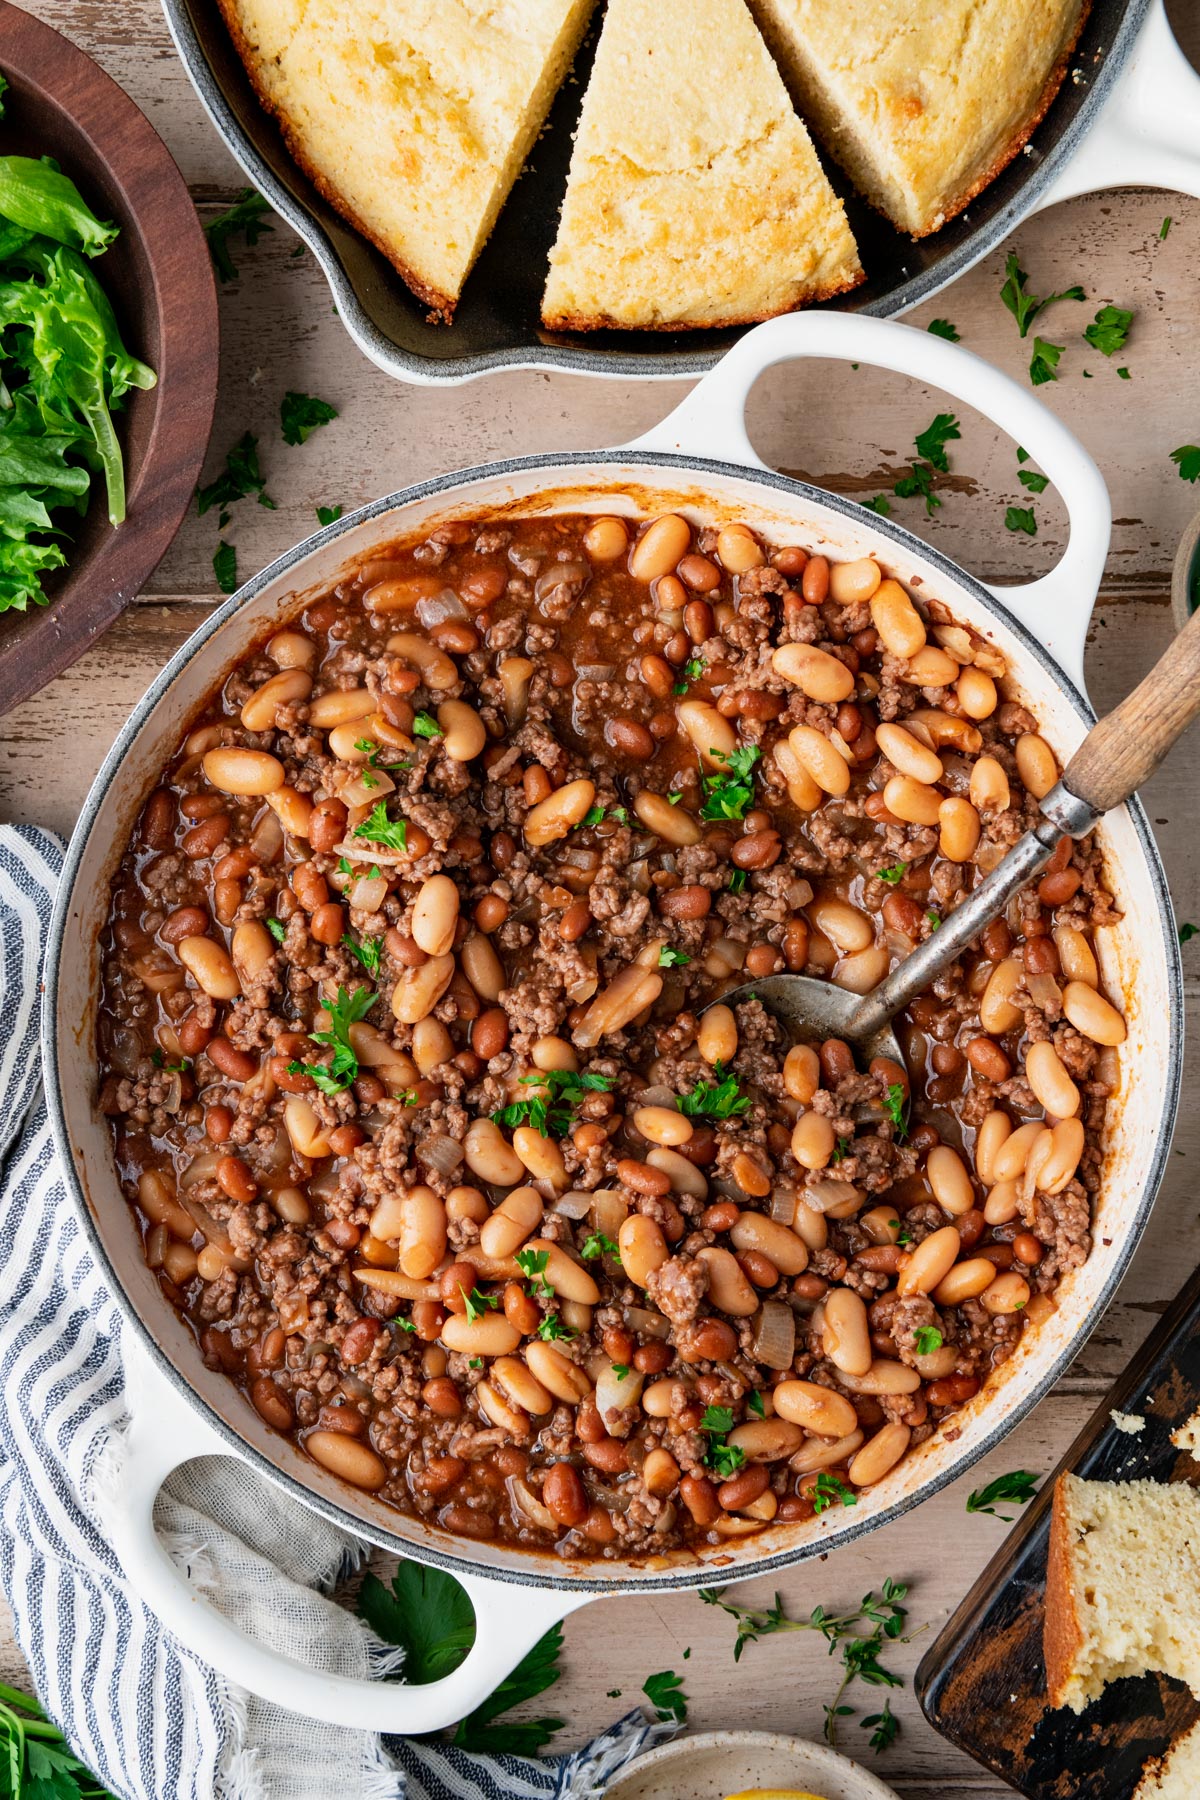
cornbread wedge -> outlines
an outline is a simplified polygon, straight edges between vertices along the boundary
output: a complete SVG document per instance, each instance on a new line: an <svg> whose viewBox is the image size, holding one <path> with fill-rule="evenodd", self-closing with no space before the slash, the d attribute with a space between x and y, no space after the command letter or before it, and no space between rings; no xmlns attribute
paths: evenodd
<svg viewBox="0 0 1200 1800"><path fill-rule="evenodd" d="M1141 1479L1118 1483L1086 1481L1067 1473L1056 1483L1050 1536L1044 1626L1044 1648L1050 1703L1081 1712L1111 1681L1157 1669L1178 1678L1200 1696L1200 1622L1194 1597L1200 1590L1200 1493L1185 1483L1161 1484Z"/></svg>
<svg viewBox="0 0 1200 1800"><path fill-rule="evenodd" d="M1174 1742L1165 1758L1154 1760L1146 1769L1132 1800L1195 1800L1200 1793L1200 1723Z"/></svg>
<svg viewBox="0 0 1200 1800"><path fill-rule="evenodd" d="M260 98L278 120L292 155L336 208L385 254L415 293L443 320L451 319L462 288L534 141L583 34L595 0L336 0L219 0L229 30Z"/></svg>
<svg viewBox="0 0 1200 1800"><path fill-rule="evenodd" d="M850 227L743 0L610 0L572 156L568 186L543 304L543 322L552 329L717 327L763 319L855 286L863 277Z"/></svg>
<svg viewBox="0 0 1200 1800"><path fill-rule="evenodd" d="M964 208L1019 152L1057 93L1087 13L1087 0L844 0L750 0L755 15L817 137L868 198L899 227L917 238L931 233Z"/></svg>

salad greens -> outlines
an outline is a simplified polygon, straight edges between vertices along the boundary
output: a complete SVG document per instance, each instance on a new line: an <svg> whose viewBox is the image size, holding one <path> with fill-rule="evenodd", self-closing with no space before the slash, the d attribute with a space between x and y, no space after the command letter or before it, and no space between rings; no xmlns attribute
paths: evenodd
<svg viewBox="0 0 1200 1800"><path fill-rule="evenodd" d="M117 236L117 227L96 217L74 183L51 159L0 155L0 611L47 603L42 575L66 564L62 527L51 514L86 512L93 475L104 478L109 521L115 526L125 518L124 463L112 416L130 389L154 387L155 372L125 349L110 302L87 261L102 254Z"/></svg>

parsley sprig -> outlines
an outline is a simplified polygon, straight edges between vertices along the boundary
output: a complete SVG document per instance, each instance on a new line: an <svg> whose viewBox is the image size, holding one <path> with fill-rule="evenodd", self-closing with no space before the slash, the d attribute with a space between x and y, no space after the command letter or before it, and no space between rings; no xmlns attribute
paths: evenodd
<svg viewBox="0 0 1200 1800"><path fill-rule="evenodd" d="M374 979L378 980L382 956L381 940L377 938L364 938L361 943L356 943L349 932L343 935L342 944L355 958L369 975Z"/></svg>
<svg viewBox="0 0 1200 1800"><path fill-rule="evenodd" d="M321 1092L330 1095L340 1093L354 1081L358 1073L358 1059L349 1038L349 1026L363 1019L378 996L374 990L364 987L356 988L351 994L339 986L336 1002L329 1008L331 1023L329 1030L308 1034L313 1042L332 1047L333 1053L330 1062L309 1064L293 1061L288 1064L288 1073L303 1073L313 1080Z"/></svg>
<svg viewBox="0 0 1200 1800"><path fill-rule="evenodd" d="M337 409L327 402L309 394L290 390L284 394L280 407L281 432L285 443L294 446L304 443L313 431L338 417Z"/></svg>
<svg viewBox="0 0 1200 1800"><path fill-rule="evenodd" d="M903 1083L889 1083L885 1104L886 1111L896 1130L898 1138L902 1139L907 1136L907 1126L905 1121L906 1099Z"/></svg>
<svg viewBox="0 0 1200 1800"><path fill-rule="evenodd" d="M711 748L708 755L723 765L723 772L703 777L705 797L700 816L707 821L742 820L754 801L754 765L761 759L761 751L756 745L745 745L726 754Z"/></svg>
<svg viewBox="0 0 1200 1800"><path fill-rule="evenodd" d="M204 224L203 228L215 269L222 284L235 279L238 272L229 250L229 238L240 233L248 246L253 246L261 235L272 232L274 227L263 217L272 210L266 199L252 188L243 189L234 205Z"/></svg>
<svg viewBox="0 0 1200 1800"><path fill-rule="evenodd" d="M403 1680L410 1683L429 1683L451 1674L465 1658L475 1638L474 1612L468 1596L453 1578L437 1569L403 1561L388 1588L373 1574L366 1575L357 1600L360 1617L384 1640L405 1648ZM544 1717L496 1724L501 1715L550 1688L560 1677L558 1662L563 1643L561 1625L554 1625L489 1697L454 1728L451 1742L466 1750L483 1754L537 1755L563 1725L562 1719Z"/></svg>
<svg viewBox="0 0 1200 1800"><path fill-rule="evenodd" d="M772 1608L745 1608L724 1599L718 1589L700 1589L700 1599L729 1613L738 1622L733 1659L739 1660L746 1645L778 1632L817 1630L826 1640L830 1651L841 1650L843 1674L832 1702L825 1706L825 1737L836 1748L838 1719L854 1715L852 1708L843 1704L844 1693L856 1679L872 1686L901 1687L904 1681L880 1663L880 1653L892 1643L907 1644L913 1634L905 1634L907 1586L888 1577L879 1593L868 1592L859 1607L841 1614L830 1614L818 1605L807 1619L792 1619L785 1613L779 1593ZM899 1724L890 1718L882 1733L882 1742L870 1741L877 1752L893 1741ZM881 1727L883 1715L875 1715L861 1723Z"/></svg>
<svg viewBox="0 0 1200 1800"><path fill-rule="evenodd" d="M914 441L918 456L911 466L910 473L896 482L893 491L899 498L922 497L925 501L927 516L932 516L934 510L942 505L941 499L934 491L934 472L948 472L950 466L945 444L962 436L959 424L954 415L940 412L925 430L917 435Z"/></svg>
<svg viewBox="0 0 1200 1800"><path fill-rule="evenodd" d="M827 1470L821 1470L808 1494L815 1513L819 1514L838 1503L845 1507L857 1505L857 1496L851 1488L838 1477Z"/></svg>
<svg viewBox="0 0 1200 1800"><path fill-rule="evenodd" d="M1016 320L1020 337L1026 338L1030 326L1038 315L1053 304L1063 300L1086 301L1086 293L1077 283L1062 291L1040 298L1026 290L1027 273L1021 269L1015 252L1009 252L1005 266L1006 278L1000 292L1001 300Z"/></svg>
<svg viewBox="0 0 1200 1800"><path fill-rule="evenodd" d="M620 1263L619 1245L606 1235L599 1232L592 1232L581 1247L580 1254L584 1260L593 1260L606 1255Z"/></svg>
<svg viewBox="0 0 1200 1800"><path fill-rule="evenodd" d="M1096 313L1093 323L1085 328L1083 336L1092 347L1109 358L1124 347L1134 315L1132 309L1124 309L1110 304L1103 307Z"/></svg>
<svg viewBox="0 0 1200 1800"><path fill-rule="evenodd" d="M556 1291L545 1275L549 1257L549 1251L518 1250L514 1259L529 1283L529 1293L535 1297L553 1297Z"/></svg>
<svg viewBox="0 0 1200 1800"><path fill-rule="evenodd" d="M678 1724L686 1723L688 1708L688 1699L683 1689L682 1677L673 1671L667 1670L650 1675L643 1685L643 1692L654 1707L660 1720L672 1719Z"/></svg>
<svg viewBox="0 0 1200 1800"><path fill-rule="evenodd" d="M1025 1505L1036 1495L1039 1476L1027 1471L1017 1470L999 1476L980 1490L971 1491L965 1506L968 1513L986 1513L999 1517L1005 1522L1011 1522L1016 1515L1004 1515L997 1511L998 1504Z"/></svg>
<svg viewBox="0 0 1200 1800"><path fill-rule="evenodd" d="M14 1800L113 1800L108 1791L71 1752L63 1733L47 1718L36 1699L0 1682L0 1792Z"/></svg>
<svg viewBox="0 0 1200 1800"><path fill-rule="evenodd" d="M616 1079L595 1073L556 1069L521 1077L521 1084L548 1089L548 1093L511 1103L492 1114L493 1121L509 1130L524 1125L532 1126L544 1137L564 1137L572 1125L576 1108L591 1091L610 1091Z"/></svg>

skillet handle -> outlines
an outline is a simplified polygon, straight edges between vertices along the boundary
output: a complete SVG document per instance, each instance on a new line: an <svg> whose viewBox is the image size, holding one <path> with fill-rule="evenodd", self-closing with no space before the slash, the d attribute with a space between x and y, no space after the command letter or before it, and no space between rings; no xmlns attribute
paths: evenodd
<svg viewBox="0 0 1200 1800"><path fill-rule="evenodd" d="M483 1701L545 1632L595 1595L542 1589L455 1572L455 1578L469 1595L476 1617L475 1645L456 1671L437 1682L416 1686L327 1674L247 1636L203 1597L167 1552L153 1526L153 1508L161 1485L175 1468L199 1456L240 1454L196 1413L157 1372L139 1345L127 1358L132 1417L120 1494L105 1523L123 1572L138 1596L185 1648L234 1683L287 1710L332 1725L406 1736L434 1731L460 1720ZM298 1506L297 1528L303 1530L304 1512Z"/></svg>
<svg viewBox="0 0 1200 1800"><path fill-rule="evenodd" d="M1183 54L1170 25L1164 0L1152 0L1126 65L1081 145L1034 207L1034 211L1080 195L1113 188L1144 186L1200 195L1200 77Z"/></svg>
<svg viewBox="0 0 1200 1800"><path fill-rule="evenodd" d="M931 385L976 408L1028 451L1046 471L1063 498L1070 524L1068 545L1054 570L1032 584L987 588L1037 639L1082 689L1085 634L1107 556L1111 527L1111 505L1103 477L1093 459L1064 425L1026 388L962 346L902 324L859 315L815 312L783 316L758 326L739 340L664 422L624 449L678 453L765 469L746 434L745 409L751 390L767 370L784 361L826 357L889 369ZM864 522L887 538L897 528L864 513Z"/></svg>

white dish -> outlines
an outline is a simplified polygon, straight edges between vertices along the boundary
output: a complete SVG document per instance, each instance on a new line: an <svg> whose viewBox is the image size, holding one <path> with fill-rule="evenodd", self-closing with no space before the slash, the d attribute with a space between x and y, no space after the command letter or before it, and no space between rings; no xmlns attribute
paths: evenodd
<svg viewBox="0 0 1200 1800"><path fill-rule="evenodd" d="M826 1747L777 1733L728 1730L709 1732L677 1740L637 1758L605 1791L605 1800L721 1800L745 1790L774 1786L810 1791L821 1800L898 1800L894 1790L857 1764Z"/></svg>

